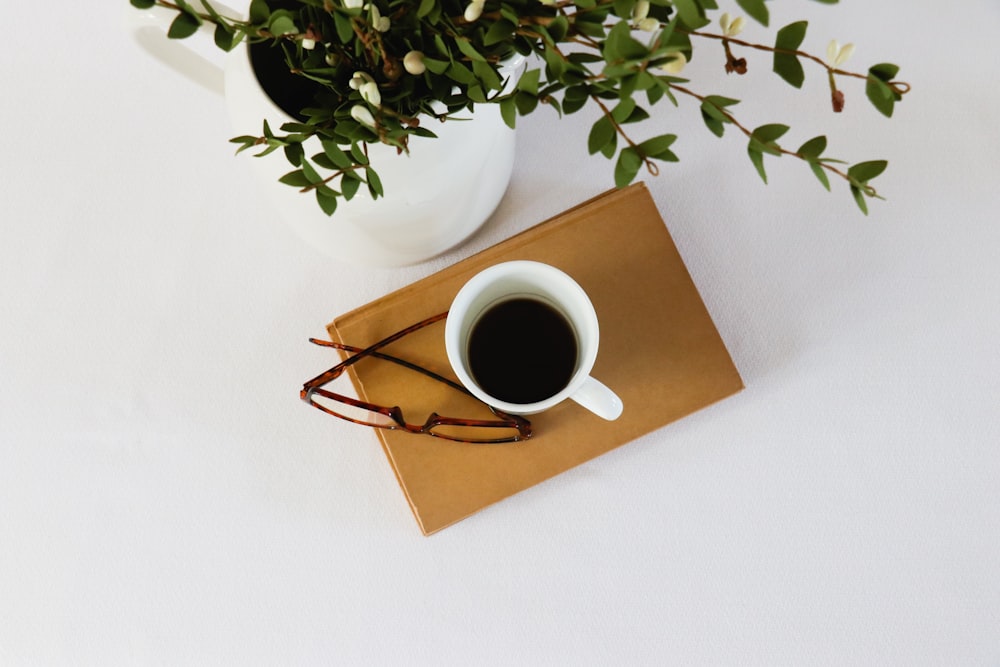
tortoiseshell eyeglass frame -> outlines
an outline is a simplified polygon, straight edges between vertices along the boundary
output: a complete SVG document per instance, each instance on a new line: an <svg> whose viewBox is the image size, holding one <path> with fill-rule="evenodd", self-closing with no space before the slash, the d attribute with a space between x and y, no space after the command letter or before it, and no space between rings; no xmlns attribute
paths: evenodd
<svg viewBox="0 0 1000 667"><path fill-rule="evenodd" d="M423 424L411 424L406 421L399 406L386 407L349 397L324 389L324 385L340 377L347 368L368 357L372 357L397 364L443 383L481 402L461 384L406 360L380 352L378 350L414 332L446 318L448 313L444 312L405 328L365 348L312 338L310 343L355 353L335 366L305 383L300 393L300 398L323 412L347 421L370 427L404 431L416 434L423 434L452 441L479 444L497 444L524 441L532 436L531 422L521 416L508 414L486 405L498 420L475 420L444 417L433 412ZM391 420L391 424L374 424L351 418L316 402L315 395L387 417ZM448 426L479 428L484 429L482 438L467 438L452 436L433 429ZM514 429L517 434L503 437L490 437L489 429Z"/></svg>

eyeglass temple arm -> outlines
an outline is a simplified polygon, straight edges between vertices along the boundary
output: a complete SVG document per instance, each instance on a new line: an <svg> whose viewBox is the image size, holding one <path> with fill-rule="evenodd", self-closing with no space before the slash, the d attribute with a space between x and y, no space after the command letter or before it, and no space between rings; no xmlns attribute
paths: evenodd
<svg viewBox="0 0 1000 667"><path fill-rule="evenodd" d="M304 384L301 396L305 399L315 387L323 385L339 376L345 369L376 350L389 344L415 331L446 318L449 312L445 311L395 333L384 339L362 350L353 356Z"/></svg>
<svg viewBox="0 0 1000 667"><path fill-rule="evenodd" d="M455 381L406 360L384 353L375 351L369 353L371 356L397 364L422 374L447 385L470 396L475 397L467 388ZM309 338L310 342L320 346L330 347L360 354L364 350L358 347L314 338Z"/></svg>

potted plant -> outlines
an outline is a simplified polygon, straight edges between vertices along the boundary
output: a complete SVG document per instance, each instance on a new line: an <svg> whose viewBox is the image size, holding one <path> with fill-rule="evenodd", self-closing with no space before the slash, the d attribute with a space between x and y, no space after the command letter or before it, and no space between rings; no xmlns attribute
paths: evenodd
<svg viewBox="0 0 1000 667"><path fill-rule="evenodd" d="M643 168L655 175L659 163L679 160L672 150L675 134L639 135L650 106L688 100L698 104L707 129L721 137L727 128L745 134L749 159L766 182L765 156L790 155L804 162L829 191L832 178L844 181L861 210L867 213L867 199L879 196L870 182L887 167L882 159L849 165L826 155L827 139L820 135L793 149L780 142L789 127L776 123L750 128L740 121L734 108L738 101L702 90L707 84L686 79L683 66L694 57L695 46L710 44L725 55L724 72L737 75L747 73L747 63L740 51L763 50L773 55L773 72L794 87L801 87L809 66L828 78L833 112L844 109L843 80L860 79L868 100L887 117L910 87L896 79L898 66L881 62L861 73L842 69L853 48L832 42L824 58L800 50L808 26L803 20L777 29L771 44L750 43L739 38L746 18L719 12L716 0L252 0L246 18L225 15L206 0L129 0L137 9L166 8L175 12L167 36L183 39L207 24L214 29L215 44L228 52L243 41L276 58L278 83L271 83L269 91L296 88L281 104L294 119L276 128L264 122L259 133L232 138L239 151L254 150L260 156L276 153L290 164L279 181L312 196L328 216L364 188L373 199L385 192L367 147L382 144L406 154L415 137L434 137L437 124L483 105L495 105L507 126L545 106L564 116L591 105L601 111L586 140L590 152L613 160L614 183L620 187L629 184ZM735 0L749 18L767 26L770 18L764 0ZM501 69L506 60L527 55L527 65L515 84Z"/></svg>

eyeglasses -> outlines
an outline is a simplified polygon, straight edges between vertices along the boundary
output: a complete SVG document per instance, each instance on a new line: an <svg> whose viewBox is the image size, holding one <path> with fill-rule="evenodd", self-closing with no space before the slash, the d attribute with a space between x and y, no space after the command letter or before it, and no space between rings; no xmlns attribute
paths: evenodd
<svg viewBox="0 0 1000 667"><path fill-rule="evenodd" d="M407 423L399 406L387 407L352 398L323 388L327 384L339 378L347 368L366 358L374 358L393 363L442 383L468 396L479 405L485 405L461 384L411 362L379 351L382 348L408 335L446 318L447 312L431 317L399 331L365 348L311 338L310 343L354 353L339 364L305 383L300 393L302 400L328 414L357 424L390 430L401 430L459 442L484 444L517 442L531 438L531 423L522 417L504 413L490 406L486 406L498 419L464 419L444 417L433 412L422 425Z"/></svg>

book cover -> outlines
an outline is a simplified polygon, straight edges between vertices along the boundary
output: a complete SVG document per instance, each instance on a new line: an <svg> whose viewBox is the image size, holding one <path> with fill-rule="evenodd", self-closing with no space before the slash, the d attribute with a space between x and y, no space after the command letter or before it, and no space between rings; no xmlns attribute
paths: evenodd
<svg viewBox="0 0 1000 667"><path fill-rule="evenodd" d="M336 318L327 328L333 340L362 347L446 309L465 281L489 265L516 259L536 260L561 268L584 287L596 308L601 328L600 350L593 374L622 397L625 409L620 419L608 423L569 400L544 413L530 416L535 436L525 442L494 445L460 443L385 429L359 430L359 438L379 439L423 534L431 534L501 500L740 391L744 385L646 187L642 183L603 194L435 274ZM362 400L402 408L408 422L422 423L433 412L452 417L477 418L490 415L463 394L394 364L368 358L352 368L351 381ZM443 321L400 340L382 350L454 379L445 354Z"/></svg>

